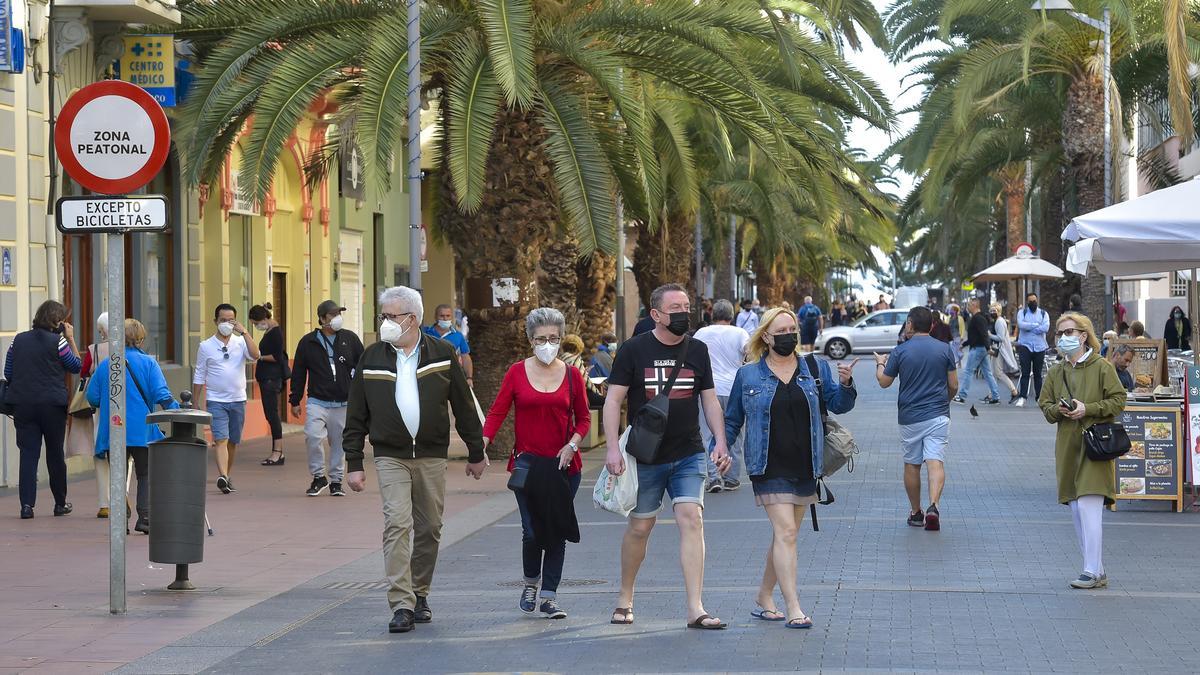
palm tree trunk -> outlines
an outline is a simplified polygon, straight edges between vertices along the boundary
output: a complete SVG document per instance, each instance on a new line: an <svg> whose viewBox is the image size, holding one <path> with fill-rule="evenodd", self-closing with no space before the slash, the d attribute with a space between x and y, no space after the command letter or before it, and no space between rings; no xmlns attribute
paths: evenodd
<svg viewBox="0 0 1200 675"><path fill-rule="evenodd" d="M614 316L616 294L615 284L616 278L615 259L600 252L596 252L590 258L577 260L576 265L577 293L580 319L579 332L589 350L601 342L601 338L605 333L615 333Z"/></svg>
<svg viewBox="0 0 1200 675"><path fill-rule="evenodd" d="M644 305L648 307L651 293L657 287L667 283L679 283L688 288L689 297L696 298L696 290L693 283L694 245L694 216L688 213L672 212L660 222L659 227L652 232L645 224L639 223L636 248L633 261L634 273L638 286L639 297Z"/></svg>
<svg viewBox="0 0 1200 675"><path fill-rule="evenodd" d="M1001 176L1006 209L1007 241L1007 255L1011 255L1015 252L1016 246L1025 240L1025 175L1024 167L1018 163L1005 168ZM1017 309L1022 305L1018 280L1009 280L1007 289L1008 305L1008 317L1010 321L1014 318Z"/></svg>
<svg viewBox="0 0 1200 675"><path fill-rule="evenodd" d="M1074 190L1074 208L1066 209L1065 216L1072 217L1104 208L1104 133L1103 82L1099 74L1088 73L1075 78L1068 89L1063 118L1063 147L1069 173L1069 184ZM1084 311L1092 320L1099 331L1105 330L1105 279L1093 267L1080 283Z"/></svg>
<svg viewBox="0 0 1200 675"><path fill-rule="evenodd" d="M576 269L579 253L578 244L570 237L560 233L557 240L549 244L539 261L538 284L541 305L558 309L564 314L567 334L579 332L580 312L576 299L578 283Z"/></svg>
<svg viewBox="0 0 1200 675"><path fill-rule="evenodd" d="M551 177L553 169L541 146L546 133L532 112L502 108L488 159L483 203L476 214L461 213L449 174L441 171L436 222L453 248L466 288L465 310L470 320L475 392L485 410L495 398L508 366L529 354L522 318L539 303L538 264L558 227L559 211ZM513 438L510 423L505 424L488 449L493 458L505 457L512 449ZM448 142L442 140L442 153L448 153ZM447 119L454 111L444 108Z"/></svg>

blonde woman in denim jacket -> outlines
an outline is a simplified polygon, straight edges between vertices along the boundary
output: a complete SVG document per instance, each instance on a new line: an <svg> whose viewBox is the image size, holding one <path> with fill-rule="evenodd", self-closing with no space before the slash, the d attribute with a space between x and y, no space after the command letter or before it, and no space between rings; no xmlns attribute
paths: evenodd
<svg viewBox="0 0 1200 675"><path fill-rule="evenodd" d="M797 357L798 325L793 312L777 307L767 312L748 343L748 364L738 369L725 414L726 438L735 438L745 429L745 462L753 487L756 503L765 508L773 529L762 581L756 600L758 607L751 615L766 621L785 621L788 628L812 628L813 622L801 609L797 591L797 534L807 507L816 501L817 480L823 473L824 427L819 413L822 399L830 413L843 414L853 409L857 396L852 377L853 362L838 364L836 378L827 361L818 360L818 378L810 372L807 358ZM778 585L786 605L786 614L777 609L773 594Z"/></svg>

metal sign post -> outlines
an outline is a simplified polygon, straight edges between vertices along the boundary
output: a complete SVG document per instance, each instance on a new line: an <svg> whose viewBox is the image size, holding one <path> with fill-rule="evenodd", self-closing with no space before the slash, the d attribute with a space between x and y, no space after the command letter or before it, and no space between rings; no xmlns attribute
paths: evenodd
<svg viewBox="0 0 1200 675"><path fill-rule="evenodd" d="M110 560L109 571L110 613L123 615L126 611L126 579L125 550L127 521L126 514L126 480L127 470L124 342L124 234L113 233L105 235L107 242L107 281L109 324L109 368L108 379L109 401L109 452L110 478L109 520L110 532Z"/></svg>
<svg viewBox="0 0 1200 675"><path fill-rule="evenodd" d="M107 80L83 87L65 102L54 128L55 152L65 171L84 188L105 195L122 195L142 188L158 174L167 159L170 143L169 123L159 103L141 88L123 81ZM107 242L107 287L109 322L108 419L100 422L109 425L110 497L109 503L110 553L109 569L110 613L126 613L126 530L127 422L125 360L124 253L125 233L132 231L162 231L168 226L166 200L157 196L89 197L61 198L56 202L57 228L65 234L105 234Z"/></svg>

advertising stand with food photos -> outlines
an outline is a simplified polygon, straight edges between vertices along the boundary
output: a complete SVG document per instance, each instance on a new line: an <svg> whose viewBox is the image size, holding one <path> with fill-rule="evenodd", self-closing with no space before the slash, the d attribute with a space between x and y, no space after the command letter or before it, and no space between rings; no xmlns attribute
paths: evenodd
<svg viewBox="0 0 1200 675"><path fill-rule="evenodd" d="M1174 404L1142 404L1130 402L1122 413L1121 420L1130 437L1132 445L1130 452L1115 461L1116 496L1118 500L1170 500L1176 512L1183 510L1184 465L1182 448L1183 436L1180 405Z"/></svg>

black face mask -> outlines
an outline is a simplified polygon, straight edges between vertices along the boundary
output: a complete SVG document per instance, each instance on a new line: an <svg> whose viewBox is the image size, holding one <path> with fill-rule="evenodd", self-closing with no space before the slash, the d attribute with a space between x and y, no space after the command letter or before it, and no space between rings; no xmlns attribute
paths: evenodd
<svg viewBox="0 0 1200 675"><path fill-rule="evenodd" d="M690 326L690 314L687 312L674 312L669 314L669 324L666 326L669 332L677 336L683 336L688 330Z"/></svg>
<svg viewBox="0 0 1200 675"><path fill-rule="evenodd" d="M995 313L990 313L989 315L993 320L997 319L999 315Z"/></svg>
<svg viewBox="0 0 1200 675"><path fill-rule="evenodd" d="M795 333L788 333L784 334L778 334L773 336L774 342L772 346L772 350L779 355L785 357L790 356L796 351L799 336Z"/></svg>
<svg viewBox="0 0 1200 675"><path fill-rule="evenodd" d="M1038 308L1038 304L1035 300L1027 303L1027 307L1030 312L1036 312Z"/></svg>

